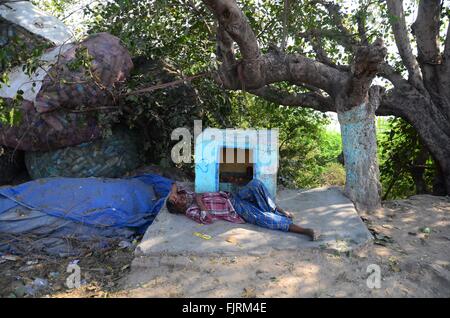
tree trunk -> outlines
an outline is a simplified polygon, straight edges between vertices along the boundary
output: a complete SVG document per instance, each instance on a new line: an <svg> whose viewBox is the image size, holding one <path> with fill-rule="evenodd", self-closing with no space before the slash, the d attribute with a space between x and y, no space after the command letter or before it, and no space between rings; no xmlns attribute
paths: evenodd
<svg viewBox="0 0 450 318"><path fill-rule="evenodd" d="M413 126L415 128L438 165L443 183L445 186L445 190L440 193L450 195L450 123L440 109L434 106L434 103L430 102L426 105L417 104L413 112L406 113L407 119Z"/></svg>
<svg viewBox="0 0 450 318"><path fill-rule="evenodd" d="M437 165L437 169L436 174L433 181L433 186L432 194L438 196L445 196L447 193L445 182L445 178L444 177L441 169L439 165Z"/></svg>
<svg viewBox="0 0 450 318"><path fill-rule="evenodd" d="M379 180L379 169L377 157L377 150L375 120L375 109L369 102L365 102L349 110L343 111L338 111L338 119L341 127L341 131L346 173L345 193L353 202L357 210L361 212L375 210L381 206L381 186Z"/></svg>
<svg viewBox="0 0 450 318"><path fill-rule="evenodd" d="M450 195L450 147L450 138L446 138L448 139L448 143L444 145L442 150L437 153L437 156L435 153L435 160L436 160L440 170L439 171L439 177L441 180L441 191L439 191L440 195ZM434 154L432 150L429 151ZM444 191L444 185L445 187L445 194Z"/></svg>

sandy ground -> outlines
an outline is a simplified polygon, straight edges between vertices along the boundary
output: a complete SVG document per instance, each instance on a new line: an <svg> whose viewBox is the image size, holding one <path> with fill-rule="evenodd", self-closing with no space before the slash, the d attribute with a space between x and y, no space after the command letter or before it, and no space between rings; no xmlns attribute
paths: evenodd
<svg viewBox="0 0 450 318"><path fill-rule="evenodd" d="M33 297L450 297L450 198L423 195L412 197L406 200L386 202L383 209L369 216L362 216L370 230L376 236L375 242L357 251L332 253L319 249L308 249L297 252L275 251L265 256L213 257L179 256L141 257L133 259L132 250L114 248L107 251L86 253L79 261L83 285L76 289L68 289L65 285L67 265L74 259L56 259L35 255L8 260L4 258L0 264L0 294L4 297L32 297L24 292L23 286L38 278L46 279L49 285L36 293ZM366 283L375 277L366 270L371 263L380 266L381 288L369 288Z"/></svg>
<svg viewBox="0 0 450 318"><path fill-rule="evenodd" d="M124 297L450 297L450 198L422 195L399 201L385 202L384 208L369 216L362 217L376 238L374 242L358 251L331 254L319 249L290 252L277 251L264 256L213 257L177 256L149 257L141 257L134 260L131 273L120 282L123 289L113 296ZM379 265L381 275L380 288L369 288L366 281L374 282L373 271L367 272L370 264Z"/></svg>

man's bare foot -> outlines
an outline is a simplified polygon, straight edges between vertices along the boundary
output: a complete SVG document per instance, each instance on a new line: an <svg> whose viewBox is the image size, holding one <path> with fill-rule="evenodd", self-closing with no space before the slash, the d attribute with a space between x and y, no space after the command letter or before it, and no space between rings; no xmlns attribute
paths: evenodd
<svg viewBox="0 0 450 318"><path fill-rule="evenodd" d="M310 237L312 241L318 240L320 236L320 231L308 228L304 228L298 225L292 223L292 224L289 225L288 231L291 232L297 233L302 235L306 235Z"/></svg>
<svg viewBox="0 0 450 318"><path fill-rule="evenodd" d="M310 240L315 241L319 239L321 234L320 231L312 229L307 229L307 235L312 239Z"/></svg>

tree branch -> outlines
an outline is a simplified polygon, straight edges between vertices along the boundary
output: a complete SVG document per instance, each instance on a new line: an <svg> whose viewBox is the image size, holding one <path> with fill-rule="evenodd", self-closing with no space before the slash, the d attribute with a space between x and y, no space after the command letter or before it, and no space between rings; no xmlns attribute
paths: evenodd
<svg viewBox="0 0 450 318"><path fill-rule="evenodd" d="M296 107L304 107L313 109L322 112L336 112L336 107L332 99L317 92L302 93L298 94L286 92L270 86L267 86L257 90L251 90L249 92L266 100L280 105ZM373 100L378 99L377 104L379 104L376 111L376 116L391 116L404 117L406 112L411 111L409 100L413 100L413 98L409 99L404 96L413 95L412 91L405 92L394 88L386 92L382 87L374 85L369 91L369 98Z"/></svg>
<svg viewBox="0 0 450 318"><path fill-rule="evenodd" d="M299 94L282 91L273 87L269 86L265 86L265 87L255 90L248 91L251 93L271 102L286 106L294 106L311 108L323 112L332 111L336 111L333 101L330 97L326 97L318 92L299 93Z"/></svg>
<svg viewBox="0 0 450 318"><path fill-rule="evenodd" d="M236 62L235 55L233 47L233 40L225 30L221 28L220 27L217 31L217 55L218 59L228 66L232 65Z"/></svg>
<svg viewBox="0 0 450 318"><path fill-rule="evenodd" d="M338 89L338 84L345 82L346 74L334 68L317 61L307 58L300 54L286 54L278 50L273 50L261 56L256 38L245 16L236 4L235 0L203 0L213 12L219 22L218 35L220 42L221 57L224 63L220 66L215 79L225 88L235 90L245 89L250 90L258 89L272 83L286 81L298 85L307 84L323 90L332 96ZM243 57L241 61L234 61L231 53L232 41L235 41L238 45Z"/></svg>
<svg viewBox="0 0 450 318"><path fill-rule="evenodd" d="M394 68L386 62L385 62L381 64L380 65L378 69L378 75L379 75L388 80L395 86L399 88L406 86L410 86L409 82L405 79L397 72L396 72Z"/></svg>
<svg viewBox="0 0 450 318"><path fill-rule="evenodd" d="M439 49L439 30L440 22L441 0L421 0L419 4L417 19L412 26L413 33L417 41L418 55L418 59L421 64L426 63L437 64L440 58Z"/></svg>
<svg viewBox="0 0 450 318"><path fill-rule="evenodd" d="M376 111L376 116L389 116L404 117L404 114L407 109L405 111L404 103L405 99L398 89L394 88L382 94L381 97L380 104Z"/></svg>
<svg viewBox="0 0 450 318"><path fill-rule="evenodd" d="M413 85L422 91L425 91L422 80L421 73L419 66L415 57L413 54L408 35L403 7L403 0L387 0L387 5L390 16L391 24L394 33L395 41L401 57L408 71L409 75L409 79Z"/></svg>
<svg viewBox="0 0 450 318"><path fill-rule="evenodd" d="M358 29L358 33L361 40L361 44L364 45L368 45L368 41L366 27L365 19L364 17L366 13L365 11L361 11L363 12L358 12L356 17ZM367 8L364 9L367 10Z"/></svg>
<svg viewBox="0 0 450 318"><path fill-rule="evenodd" d="M244 60L257 60L260 56L260 51L256 37L246 17L237 5L235 0L202 0L208 6L215 16L219 23L219 28L224 28L224 29L238 45L242 54Z"/></svg>
<svg viewBox="0 0 450 318"><path fill-rule="evenodd" d="M346 65L339 65L334 62L328 55L323 47L322 34L320 31L321 30L313 29L299 34L299 36L305 38L311 45L316 55L317 60L327 65L346 72L350 70L350 67Z"/></svg>
<svg viewBox="0 0 450 318"><path fill-rule="evenodd" d="M284 0L283 19L283 31L281 47L282 51L285 51L287 43L288 29L289 15L289 11L290 5L289 0Z"/></svg>

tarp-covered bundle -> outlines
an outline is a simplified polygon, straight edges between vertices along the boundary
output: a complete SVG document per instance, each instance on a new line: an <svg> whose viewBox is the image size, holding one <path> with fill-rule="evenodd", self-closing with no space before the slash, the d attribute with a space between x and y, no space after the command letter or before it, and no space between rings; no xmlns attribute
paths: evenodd
<svg viewBox="0 0 450 318"><path fill-rule="evenodd" d="M23 92L24 99L20 107L21 119L17 125L0 124L0 144L12 148L30 151L49 150L80 144L100 137L100 129L98 128L95 109L105 106L113 106L114 94L120 84L125 81L132 67L132 62L129 53L120 43L119 39L107 33L100 33L89 37L79 44L66 44L49 50L40 58L44 66L34 73L31 79L23 71L21 67L13 69L9 75L10 79L10 86L3 85L0 89L0 95L9 107L12 107L12 99L20 88ZM88 63L88 68L77 64L79 60ZM87 52L84 56L78 52Z"/></svg>
<svg viewBox="0 0 450 318"><path fill-rule="evenodd" d="M120 177L137 168L141 163L141 158L139 148L139 136L137 132L130 131L124 127L118 127L113 129L111 135L94 141L74 146L58 149L53 151L25 152L25 161L27 170L30 176L34 179L53 177L107 177L111 178Z"/></svg>
<svg viewBox="0 0 450 318"><path fill-rule="evenodd" d="M111 239L127 239L136 234L143 234L163 206L166 197L170 192L173 181L155 174L148 174L126 179L76 178L52 178L36 180L13 187L0 187L0 252L23 253L43 251L52 254L72 254L78 252L74 244L86 242L92 245L103 246Z"/></svg>

